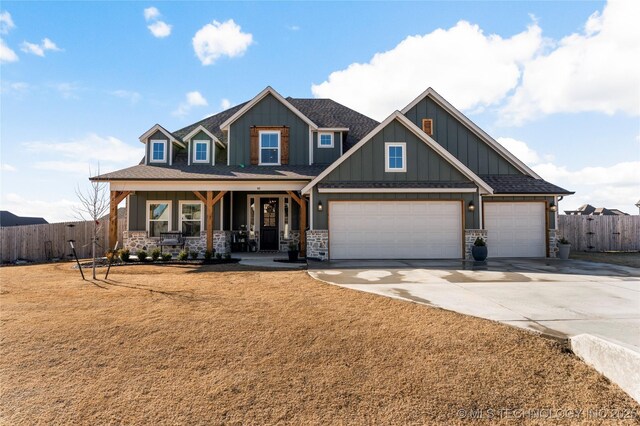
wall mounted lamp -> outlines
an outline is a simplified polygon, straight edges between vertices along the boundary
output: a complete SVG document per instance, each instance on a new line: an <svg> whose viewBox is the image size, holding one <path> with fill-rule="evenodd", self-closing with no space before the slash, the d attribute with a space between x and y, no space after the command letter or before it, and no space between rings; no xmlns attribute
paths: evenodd
<svg viewBox="0 0 640 426"><path fill-rule="evenodd" d="M318 201L317 208L317 210L321 212L322 210L323 212L323 205L321 201Z"/></svg>
<svg viewBox="0 0 640 426"><path fill-rule="evenodd" d="M549 206L549 211L554 212L558 211L557 210L557 207L554 202L551 202Z"/></svg>
<svg viewBox="0 0 640 426"><path fill-rule="evenodd" d="M468 204L468 209L471 213L472 212L475 210L475 206L473 201L470 201Z"/></svg>

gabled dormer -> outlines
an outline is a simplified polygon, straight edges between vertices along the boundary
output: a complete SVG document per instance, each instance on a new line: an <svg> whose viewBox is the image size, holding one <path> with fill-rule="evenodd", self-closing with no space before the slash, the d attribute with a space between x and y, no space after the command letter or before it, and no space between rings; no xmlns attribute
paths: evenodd
<svg viewBox="0 0 640 426"><path fill-rule="evenodd" d="M188 165L214 165L221 162L220 156L218 155L220 151L224 151L226 147L224 143L202 125L199 125L182 138L187 147L187 161ZM222 164L226 164L226 159L222 159Z"/></svg>
<svg viewBox="0 0 640 426"><path fill-rule="evenodd" d="M313 132L319 130L317 125L271 87L267 87L255 97L220 125L220 129L227 134L228 146L228 154L227 165L256 165L260 166L295 165L309 165L312 148Z"/></svg>
<svg viewBox="0 0 640 426"><path fill-rule="evenodd" d="M139 137L140 142L145 144L145 164L152 165L172 165L176 150L185 148L184 143L176 138L173 134L165 129L161 125L157 124Z"/></svg>

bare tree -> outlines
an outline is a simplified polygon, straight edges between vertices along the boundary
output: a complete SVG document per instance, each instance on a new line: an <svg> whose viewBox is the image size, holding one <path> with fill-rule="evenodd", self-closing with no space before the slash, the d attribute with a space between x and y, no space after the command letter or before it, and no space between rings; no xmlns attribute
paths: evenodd
<svg viewBox="0 0 640 426"><path fill-rule="evenodd" d="M96 279L96 250L100 233L104 224L99 220L109 211L110 205L109 194L107 184L99 181L90 180L90 186L83 190L78 186L76 189L76 194L81 204L74 208L75 215L80 221L93 221L92 248L92 259L93 279ZM98 164L96 174L92 174L91 167L89 173L90 178L100 174L100 169Z"/></svg>

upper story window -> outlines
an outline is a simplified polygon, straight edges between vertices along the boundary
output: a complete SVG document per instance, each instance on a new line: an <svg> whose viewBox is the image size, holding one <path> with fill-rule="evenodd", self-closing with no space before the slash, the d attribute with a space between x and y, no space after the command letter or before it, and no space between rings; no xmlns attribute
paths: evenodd
<svg viewBox="0 0 640 426"><path fill-rule="evenodd" d="M167 140L150 140L151 148L151 162L166 162L166 154Z"/></svg>
<svg viewBox="0 0 640 426"><path fill-rule="evenodd" d="M406 143L402 142L389 142L385 144L385 172L406 172Z"/></svg>
<svg viewBox="0 0 640 426"><path fill-rule="evenodd" d="M259 131L260 153L260 165L280 165L280 131Z"/></svg>
<svg viewBox="0 0 640 426"><path fill-rule="evenodd" d="M206 140L194 140L193 143L193 163L202 163L209 162L209 151L210 141Z"/></svg>
<svg viewBox="0 0 640 426"><path fill-rule="evenodd" d="M334 142L333 133L319 133L318 138L318 147L321 148L333 148L334 146Z"/></svg>

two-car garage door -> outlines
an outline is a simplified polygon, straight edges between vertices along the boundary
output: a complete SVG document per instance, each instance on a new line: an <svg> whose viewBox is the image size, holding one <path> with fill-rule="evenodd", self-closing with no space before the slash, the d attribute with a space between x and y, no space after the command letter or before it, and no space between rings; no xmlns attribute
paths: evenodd
<svg viewBox="0 0 640 426"><path fill-rule="evenodd" d="M389 259L462 258L462 203L457 201L336 201L329 204L329 239L330 243L329 254L331 259Z"/></svg>

